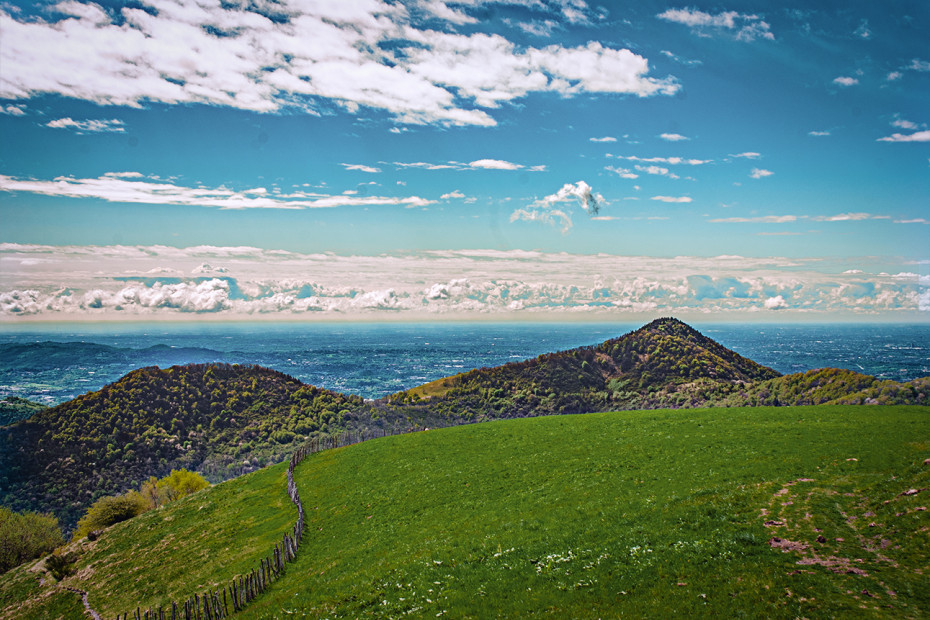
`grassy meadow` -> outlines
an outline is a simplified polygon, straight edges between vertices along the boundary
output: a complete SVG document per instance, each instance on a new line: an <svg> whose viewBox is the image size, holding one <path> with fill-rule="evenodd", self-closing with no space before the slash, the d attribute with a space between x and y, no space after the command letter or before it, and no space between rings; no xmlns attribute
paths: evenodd
<svg viewBox="0 0 930 620"><path fill-rule="evenodd" d="M930 409L923 407L813 407L638 411L507 420L383 438L310 456L296 469L296 481L308 516L301 553L282 578L240 615L245 618L548 617L567 618L707 616L760 617L927 617L930 613L928 542L930 490ZM65 584L88 591L91 604L107 619L141 605L164 603L251 569L297 516L286 497L282 464L220 485L112 528L85 550L72 575L57 586L39 586L26 565L0 576L0 617L20 617L12 609L41 611L56 605L81 611L78 595L60 590Z"/></svg>

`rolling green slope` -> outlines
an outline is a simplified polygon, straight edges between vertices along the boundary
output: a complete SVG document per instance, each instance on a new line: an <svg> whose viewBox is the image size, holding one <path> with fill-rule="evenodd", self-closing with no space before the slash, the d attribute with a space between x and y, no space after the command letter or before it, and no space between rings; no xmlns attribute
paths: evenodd
<svg viewBox="0 0 930 620"><path fill-rule="evenodd" d="M845 406L618 412L502 421L383 438L310 456L296 469L296 480L308 518L301 553L284 576L245 610L241 617L477 617L670 617L674 615L773 617L924 617L930 614L929 567L930 408ZM134 609L133 596L155 604L182 594L182 589L218 583L251 566L295 516L285 494L280 465L227 483L108 530L75 564L76 573L57 586L37 586L24 566L0 576L0 602L8 618L24 599L38 606L76 594L55 589L67 585L88 591L90 603L107 617Z"/></svg>

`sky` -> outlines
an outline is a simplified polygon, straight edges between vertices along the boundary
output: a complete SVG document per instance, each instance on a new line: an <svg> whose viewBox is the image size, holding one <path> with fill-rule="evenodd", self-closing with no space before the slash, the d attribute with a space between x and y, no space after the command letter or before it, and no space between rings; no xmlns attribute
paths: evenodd
<svg viewBox="0 0 930 620"><path fill-rule="evenodd" d="M593 0L148 0L88 2L0 2L0 321L199 319L374 320L635 320L669 315L694 321L930 321L930 6L927 2L600 2Z"/></svg>

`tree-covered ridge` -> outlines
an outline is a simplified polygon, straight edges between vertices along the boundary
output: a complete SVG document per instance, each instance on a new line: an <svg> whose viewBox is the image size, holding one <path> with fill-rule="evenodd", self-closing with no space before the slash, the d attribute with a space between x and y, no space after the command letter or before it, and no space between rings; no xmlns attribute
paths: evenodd
<svg viewBox="0 0 930 620"><path fill-rule="evenodd" d="M185 468L200 471L213 480L225 479L279 460L312 434L343 428L365 403L361 398L311 387L278 371L252 366L213 364L138 369L119 381L0 430L0 503L18 510L41 507L58 515L66 526L72 525L93 501L102 496L119 494L153 476L163 476L173 469Z"/></svg>
<svg viewBox="0 0 930 620"><path fill-rule="evenodd" d="M19 397L11 396L0 401L0 426L4 426L28 418L37 412L48 408L44 405Z"/></svg>
<svg viewBox="0 0 930 620"><path fill-rule="evenodd" d="M397 394L387 400L394 405L412 405L424 416L466 420L643 408L708 406L708 400L727 395L738 386L779 377L780 373L741 356L675 319L660 319L626 335L597 345L541 355L533 359L493 368L478 369Z"/></svg>

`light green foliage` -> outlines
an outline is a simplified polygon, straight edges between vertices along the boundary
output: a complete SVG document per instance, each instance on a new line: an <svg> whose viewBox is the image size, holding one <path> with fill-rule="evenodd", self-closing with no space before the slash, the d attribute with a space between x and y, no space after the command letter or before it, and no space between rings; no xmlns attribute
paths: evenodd
<svg viewBox="0 0 930 620"><path fill-rule="evenodd" d="M78 522L77 527L73 534L72 539L77 540L86 536L93 531L105 528L134 517L142 513L148 508L147 503L140 493L131 491L125 495L115 496L106 496L99 499L90 507L85 515Z"/></svg>
<svg viewBox="0 0 930 620"><path fill-rule="evenodd" d="M148 509L153 509L186 496L210 486L209 482L198 473L189 471L183 468L179 470L172 470L168 476L159 480L153 476L141 486L140 493L145 500Z"/></svg>
<svg viewBox="0 0 930 620"><path fill-rule="evenodd" d="M56 517L30 512L19 514L0 506L0 574L17 565L50 552L56 547L65 542Z"/></svg>

